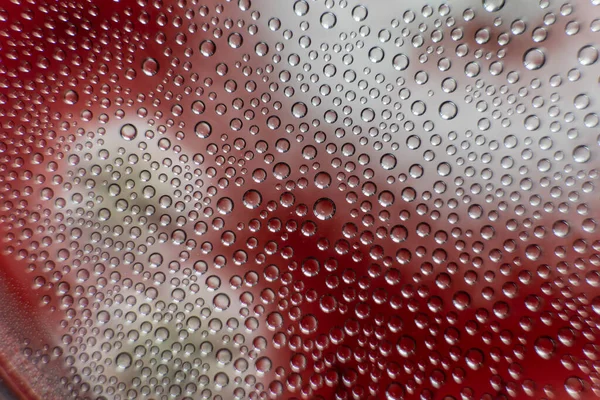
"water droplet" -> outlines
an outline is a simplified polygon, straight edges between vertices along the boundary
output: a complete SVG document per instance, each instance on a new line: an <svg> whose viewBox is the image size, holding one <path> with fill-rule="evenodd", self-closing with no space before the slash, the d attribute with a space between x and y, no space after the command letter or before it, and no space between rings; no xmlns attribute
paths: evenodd
<svg viewBox="0 0 600 400"><path fill-rule="evenodd" d="M231 33L228 37L228 42L229 46L235 49L240 48L243 44L243 37L240 33L234 32L235 33Z"/></svg>
<svg viewBox="0 0 600 400"><path fill-rule="evenodd" d="M397 164L397 160L395 156L390 153L386 153L388 154L385 154L381 157L380 162L381 166L386 170L391 170L395 168Z"/></svg>
<svg viewBox="0 0 600 400"><path fill-rule="evenodd" d="M581 399L581 396L585 389L584 381L580 378L575 376L571 376L565 380L564 386L567 392L571 398L576 399Z"/></svg>
<svg viewBox="0 0 600 400"><path fill-rule="evenodd" d="M210 40L204 40L200 45L200 51L202 55L206 57L210 57L214 55L216 51L216 46L214 42Z"/></svg>
<svg viewBox="0 0 600 400"><path fill-rule="evenodd" d="M366 19L368 15L368 11L366 7L362 5L359 5L354 7L352 11L352 15L353 19L357 22L361 22L365 20Z"/></svg>
<svg viewBox="0 0 600 400"><path fill-rule="evenodd" d="M471 348L466 352L465 356L465 360L469 368L473 370L479 370L483 365L485 360L485 356L483 352L479 349L475 348Z"/></svg>
<svg viewBox="0 0 600 400"><path fill-rule="evenodd" d="M265 374L269 372L271 370L272 366L272 361L267 357L261 357L256 360L255 364L255 368L258 374Z"/></svg>
<svg viewBox="0 0 600 400"><path fill-rule="evenodd" d="M442 118L446 120L450 120L456 117L458 110L456 104L450 101L445 101L447 102L442 103L439 108L439 113Z"/></svg>
<svg viewBox="0 0 600 400"><path fill-rule="evenodd" d="M128 369L132 364L132 356L125 352L121 352L116 358L116 363L119 368L124 369Z"/></svg>
<svg viewBox="0 0 600 400"><path fill-rule="evenodd" d="M524 55L523 60L525 67L529 70L535 70L539 69L544 66L546 61L546 57L544 53L541 49L537 48L532 48L527 51Z"/></svg>
<svg viewBox="0 0 600 400"><path fill-rule="evenodd" d="M554 354L556 347L554 340L547 336L542 336L535 340L534 346L536 353L542 358L547 360L552 358Z"/></svg>
<svg viewBox="0 0 600 400"><path fill-rule="evenodd" d="M321 15L320 21L322 26L326 29L331 29L335 26L337 22L337 18L335 14L331 12L326 12Z"/></svg>
<svg viewBox="0 0 600 400"><path fill-rule="evenodd" d="M292 107L292 114L297 118L303 118L306 116L308 109L305 103L301 102L296 102Z"/></svg>
<svg viewBox="0 0 600 400"><path fill-rule="evenodd" d="M260 206L262 202L262 195L258 191L251 189L247 191L246 191L243 196L243 203L246 207L250 209L254 209Z"/></svg>
<svg viewBox="0 0 600 400"><path fill-rule="evenodd" d="M411 357L415 353L416 349L416 341L411 336L403 335L398 340L396 346L399 353L402 357L407 358Z"/></svg>
<svg viewBox="0 0 600 400"><path fill-rule="evenodd" d="M578 60L580 64L584 66L588 66L593 64L597 61L599 56L598 51L593 45L588 45L581 48L578 52Z"/></svg>
<svg viewBox="0 0 600 400"><path fill-rule="evenodd" d="M361 118L363 122L372 122L375 118L375 111L371 108L366 108L362 110L361 114Z"/></svg>
<svg viewBox="0 0 600 400"><path fill-rule="evenodd" d="M120 132L120 136L124 139L128 141L134 140L137 136L137 129L134 125L130 124L125 124L121 127Z"/></svg>
<svg viewBox="0 0 600 400"><path fill-rule="evenodd" d="M385 55L385 54L382 48L378 47L374 47L370 49L369 54L369 59L374 63L378 63L382 61Z"/></svg>
<svg viewBox="0 0 600 400"><path fill-rule="evenodd" d="M266 56L269 51L269 47L267 43L263 42L260 42L256 44L255 49L255 53L259 56L261 57Z"/></svg>
<svg viewBox="0 0 600 400"><path fill-rule="evenodd" d="M73 90L70 89L65 92L63 99L66 104L71 105L77 104L79 100L79 96L77 92Z"/></svg>
<svg viewBox="0 0 600 400"><path fill-rule="evenodd" d="M570 226L568 222L563 220L558 220L560 221L557 221L553 224L552 229L553 233L558 237L565 237L569 234L570 230Z"/></svg>
<svg viewBox="0 0 600 400"><path fill-rule="evenodd" d="M233 356L232 352L228 349L224 348L218 350L215 355L217 362L220 366L225 366L232 362Z"/></svg>
<svg viewBox="0 0 600 400"><path fill-rule="evenodd" d="M195 126L194 130L197 136L198 137L204 139L208 138L211 135L212 131L212 126L206 121L199 121Z"/></svg>
<svg viewBox="0 0 600 400"><path fill-rule="evenodd" d="M386 397L386 400L401 400L405 398L405 394L403 386L399 383L393 382L388 385L388 386L385 393Z"/></svg>
<svg viewBox="0 0 600 400"><path fill-rule="evenodd" d="M504 7L505 3L505 0L483 0L483 6L486 11L491 12L496 12L500 10Z"/></svg>
<svg viewBox="0 0 600 400"><path fill-rule="evenodd" d="M159 70L159 64L156 59L149 57L142 62L142 70L145 75L149 76L153 76L157 74Z"/></svg>
<svg viewBox="0 0 600 400"><path fill-rule="evenodd" d="M404 54L398 54L393 58L392 63L394 68L399 71L403 71L407 69L409 65L409 58Z"/></svg>
<svg viewBox="0 0 600 400"><path fill-rule="evenodd" d="M309 4L304 0L299 0L294 3L294 11L297 16L305 16L309 11Z"/></svg>
<svg viewBox="0 0 600 400"><path fill-rule="evenodd" d="M315 202L313 209L315 215L318 219L322 220L326 220L330 219L335 215L336 209L335 203L331 199L327 198L321 198Z"/></svg>
<svg viewBox="0 0 600 400"><path fill-rule="evenodd" d="M213 302L214 309L218 311L224 311L228 309L231 303L229 296L223 293L219 293L214 297Z"/></svg>
<svg viewBox="0 0 600 400"><path fill-rule="evenodd" d="M586 146L585 145L581 145L576 147L573 151L573 160L579 163L585 163L589 161L591 157L591 153L590 149Z"/></svg>

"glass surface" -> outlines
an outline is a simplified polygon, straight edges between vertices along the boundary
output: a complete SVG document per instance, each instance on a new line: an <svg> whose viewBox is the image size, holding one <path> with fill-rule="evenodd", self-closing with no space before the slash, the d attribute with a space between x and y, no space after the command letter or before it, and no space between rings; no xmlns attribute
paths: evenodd
<svg viewBox="0 0 600 400"><path fill-rule="evenodd" d="M599 152L600 0L465 0L455 1L253 0L212 1L186 0L7 0L0 2L0 380L0 398L39 399L510 399L592 399L600 397L600 247Z"/></svg>

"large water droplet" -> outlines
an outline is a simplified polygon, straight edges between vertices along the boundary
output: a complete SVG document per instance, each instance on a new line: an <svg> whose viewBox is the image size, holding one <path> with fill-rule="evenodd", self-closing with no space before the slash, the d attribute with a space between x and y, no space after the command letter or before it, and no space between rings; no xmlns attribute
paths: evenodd
<svg viewBox="0 0 600 400"><path fill-rule="evenodd" d="M541 49L537 48L532 48L527 51L524 55L523 60L525 67L529 70L535 70L539 69L543 67L546 61L545 53Z"/></svg>

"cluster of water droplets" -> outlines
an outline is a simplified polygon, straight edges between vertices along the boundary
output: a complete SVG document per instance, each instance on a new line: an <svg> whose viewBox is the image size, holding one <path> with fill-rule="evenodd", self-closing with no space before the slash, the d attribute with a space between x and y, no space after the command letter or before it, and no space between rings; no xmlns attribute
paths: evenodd
<svg viewBox="0 0 600 400"><path fill-rule="evenodd" d="M16 0L0 8L0 123L0 220L4 274L27 289L24 302L40 316L35 329L17 332L22 358L50 377L45 398L110 399L252 399L275 398L370 399L590 398L600 395L600 241L598 237L598 88L600 20L597 0L572 2L488 0L457 3L321 1L305 0L273 2L229 1L44 2Z"/></svg>

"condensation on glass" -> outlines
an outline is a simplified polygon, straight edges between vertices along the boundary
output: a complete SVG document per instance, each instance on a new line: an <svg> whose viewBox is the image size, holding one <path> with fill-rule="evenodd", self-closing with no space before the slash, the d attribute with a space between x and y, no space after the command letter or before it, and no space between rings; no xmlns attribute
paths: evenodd
<svg viewBox="0 0 600 400"><path fill-rule="evenodd" d="M0 3L0 397L31 399L509 399L593 399L600 396L600 247L599 152L600 0L355 1L351 0L177 0L8 0Z"/></svg>

